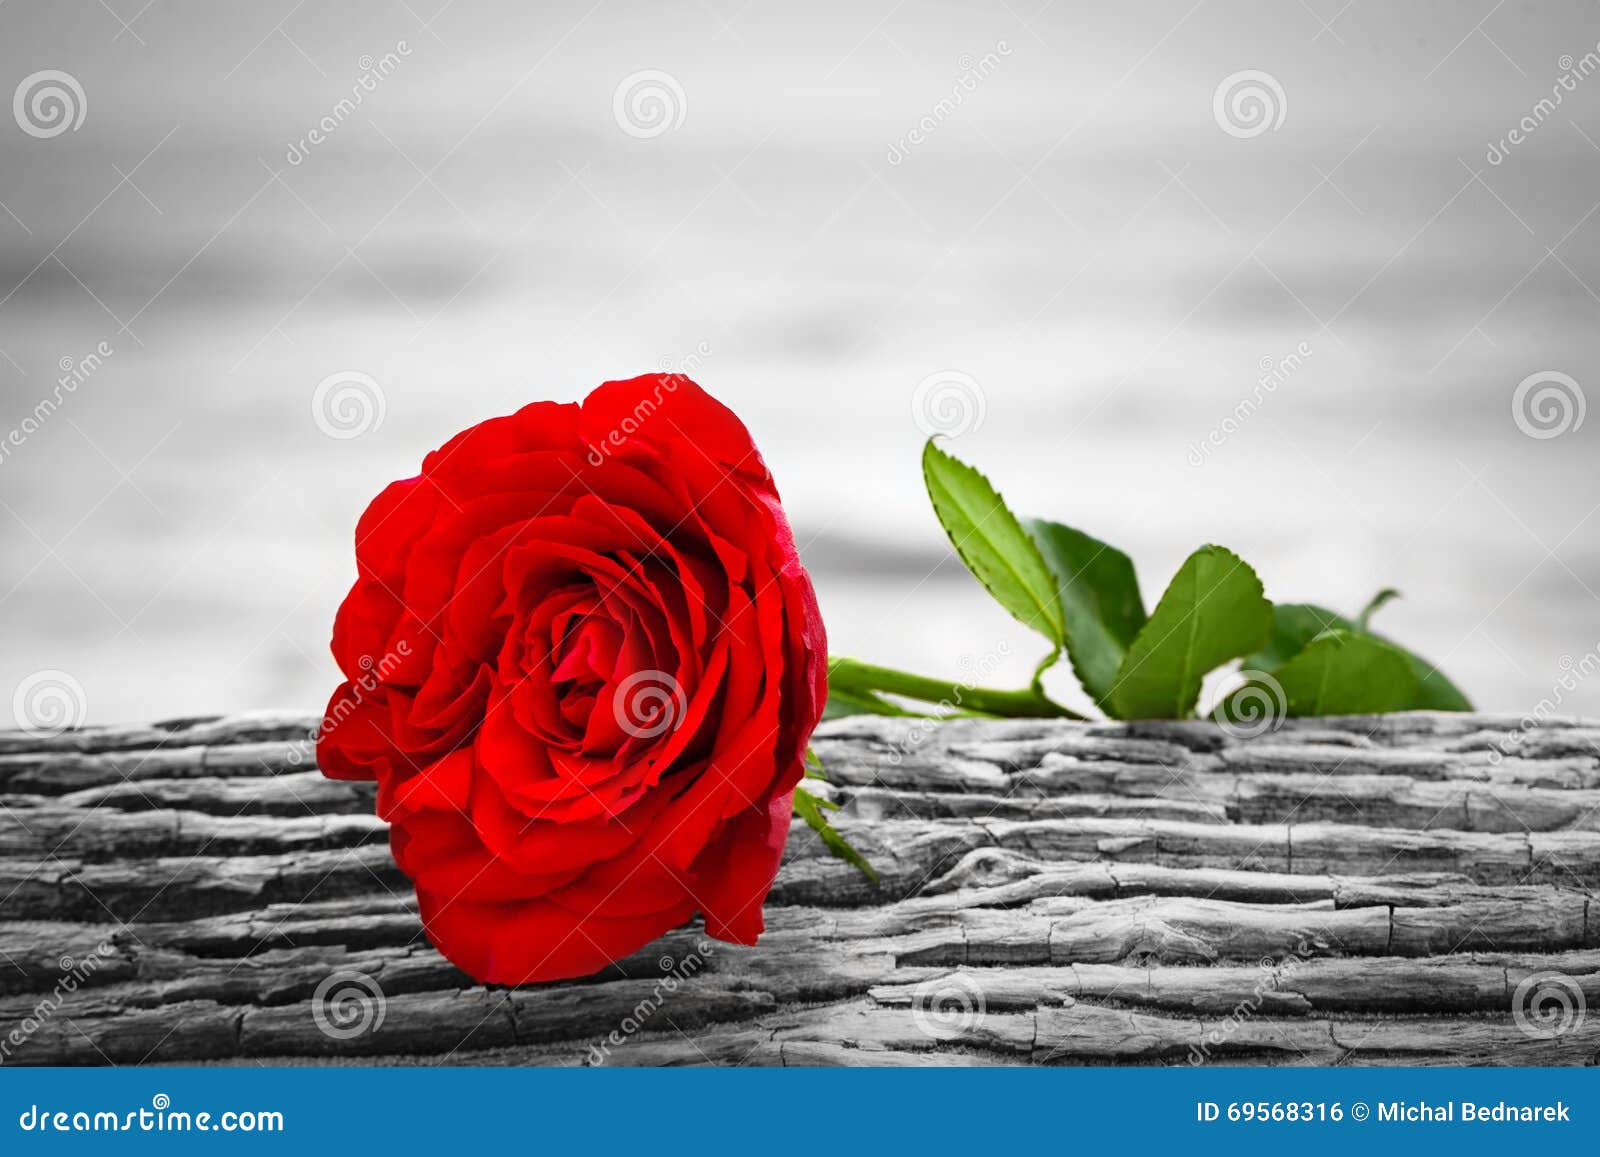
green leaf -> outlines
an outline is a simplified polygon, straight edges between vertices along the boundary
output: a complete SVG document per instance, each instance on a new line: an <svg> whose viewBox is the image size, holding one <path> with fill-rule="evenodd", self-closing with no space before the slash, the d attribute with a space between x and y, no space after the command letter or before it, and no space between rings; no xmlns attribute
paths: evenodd
<svg viewBox="0 0 1600 1157"><path fill-rule="evenodd" d="M1419 691L1413 699L1403 710L1428 710L1462 712L1473 711L1473 706L1468 697L1428 660L1404 648L1397 648L1407 656L1419 681Z"/></svg>
<svg viewBox="0 0 1600 1157"><path fill-rule="evenodd" d="M1265 645L1273 628L1272 604L1264 597L1261 581L1242 559L1223 548L1209 544L1193 553L1180 568L1123 659L1109 696L1117 718L1183 718L1192 713L1204 675L1221 664Z"/></svg>
<svg viewBox="0 0 1600 1157"><path fill-rule="evenodd" d="M1125 553L1070 527L1052 521L1029 519L1024 524L1057 582L1062 609L1066 648L1074 671L1083 687L1103 710L1110 711L1110 692L1123 659L1147 619L1132 561Z"/></svg>
<svg viewBox="0 0 1600 1157"><path fill-rule="evenodd" d="M1406 653L1372 636L1343 630L1331 630L1318 636L1272 675L1262 673L1251 682L1257 687L1275 688L1281 714L1303 716L1376 713L1400 710L1415 699L1420 682ZM1222 714L1232 714L1251 684L1231 695Z"/></svg>
<svg viewBox="0 0 1600 1157"><path fill-rule="evenodd" d="M1274 604L1271 636L1261 649L1245 657L1242 666L1246 670L1274 672L1302 651L1313 639L1329 630L1358 631L1357 624L1338 613L1314 604Z"/></svg>
<svg viewBox="0 0 1600 1157"><path fill-rule="evenodd" d="M1406 656L1419 682L1417 694L1400 710L1472 711L1471 701L1430 662L1421 656L1375 633L1367 632L1397 648ZM1357 618L1360 630L1367 631L1370 617L1387 602L1399 596L1399 592L1391 588L1385 588L1377 593Z"/></svg>
<svg viewBox="0 0 1600 1157"><path fill-rule="evenodd" d="M808 745L803 757L804 778L811 778L826 781L826 771L814 748Z"/></svg>
<svg viewBox="0 0 1600 1157"><path fill-rule="evenodd" d="M1315 638L1327 630L1338 630L1356 634L1365 634L1400 651L1407 658L1418 681L1418 688L1411 700L1391 710L1471 711L1472 703L1451 681L1424 658L1384 636L1362 631L1359 623L1326 608L1312 604L1279 604L1275 606L1272 638L1261 650L1245 658L1243 667L1273 673L1297 655ZM1368 606L1367 615L1388 600L1381 591Z"/></svg>
<svg viewBox="0 0 1600 1157"><path fill-rule="evenodd" d="M794 795L794 810L818 836L832 855L853 865L876 884L878 876L870 864L828 821L822 810L823 805L837 811L836 805L815 796L801 788L796 788Z"/></svg>
<svg viewBox="0 0 1600 1157"><path fill-rule="evenodd" d="M936 514L962 561L999 603L1016 618L1058 646L1065 644L1061 602L1055 579L1035 543L983 474L943 451L930 439L924 449L922 462L925 484Z"/></svg>

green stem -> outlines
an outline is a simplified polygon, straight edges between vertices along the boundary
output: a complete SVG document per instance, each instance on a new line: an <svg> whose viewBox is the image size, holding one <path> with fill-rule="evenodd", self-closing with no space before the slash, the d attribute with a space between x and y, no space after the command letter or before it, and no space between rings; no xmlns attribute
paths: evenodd
<svg viewBox="0 0 1600 1157"><path fill-rule="evenodd" d="M1031 689L1042 698L1044 694L1042 681L1044 673L1057 662L1061 654L1061 648L1057 646L1043 658L1036 668L1030 683Z"/></svg>
<svg viewBox="0 0 1600 1157"><path fill-rule="evenodd" d="M975 687L961 683L923 676L843 657L829 657L830 678L845 689L885 692L929 703L944 704L949 708L995 716L1027 718L1046 717L1080 719L1085 717L1051 700L1035 687L1021 690L1009 690Z"/></svg>

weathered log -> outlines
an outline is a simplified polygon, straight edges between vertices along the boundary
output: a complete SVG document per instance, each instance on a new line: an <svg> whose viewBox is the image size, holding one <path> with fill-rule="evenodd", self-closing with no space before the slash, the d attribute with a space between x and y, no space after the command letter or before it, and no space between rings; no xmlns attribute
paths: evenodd
<svg viewBox="0 0 1600 1157"><path fill-rule="evenodd" d="M1421 714L1298 721L1251 740L1203 724L845 720L816 737L842 830L876 865L876 884L833 857L797 823L755 949L712 942L691 924L588 980L507 990L475 985L426 943L407 881L394 869L369 785L327 782L315 771L311 716L259 715L0 739L0 1062L85 1064L264 1059L510 1064L1600 1063L1600 933L1600 727L1581 722Z"/></svg>

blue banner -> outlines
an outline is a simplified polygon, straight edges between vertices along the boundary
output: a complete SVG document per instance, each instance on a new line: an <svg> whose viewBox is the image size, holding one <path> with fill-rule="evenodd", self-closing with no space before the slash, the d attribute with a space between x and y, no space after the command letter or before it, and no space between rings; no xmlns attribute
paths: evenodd
<svg viewBox="0 0 1600 1157"><path fill-rule="evenodd" d="M1452 1153L1495 1152L1526 1144L1593 1145L1600 1134L1600 1075L1593 1069L1209 1069L615 1070L275 1068L0 1069L0 1153L21 1154L62 1150L154 1151L189 1145L368 1153L375 1143L422 1155L514 1145L518 1153L630 1153L696 1147L812 1157L829 1152L901 1152L914 1145L936 1152L1047 1145L1067 1152L1086 1145L1175 1144L1200 1153L1293 1144L1296 1153L1394 1152L1423 1145L1448 1145Z"/></svg>

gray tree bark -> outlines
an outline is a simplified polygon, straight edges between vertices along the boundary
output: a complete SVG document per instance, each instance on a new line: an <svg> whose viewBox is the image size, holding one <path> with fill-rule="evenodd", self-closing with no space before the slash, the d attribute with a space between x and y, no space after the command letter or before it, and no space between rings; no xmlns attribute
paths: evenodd
<svg viewBox="0 0 1600 1157"><path fill-rule="evenodd" d="M1241 1064L1596 1064L1600 1054L1600 724L1413 713L1300 721L1248 740L1203 723L946 722L861 718L826 725L816 739L841 831L875 864L876 884L831 856L797 823L755 949L712 942L691 924L589 980L512 989L477 986L427 945L406 880L393 867L369 786L323 780L306 737L316 718L258 715L0 739L0 1061L43 1064L244 1061L541 1064Z"/></svg>

